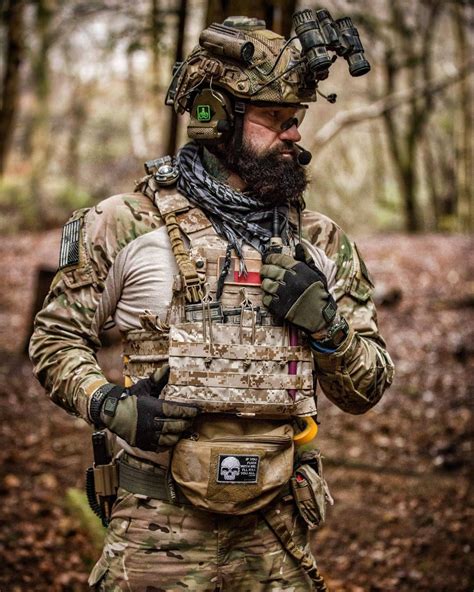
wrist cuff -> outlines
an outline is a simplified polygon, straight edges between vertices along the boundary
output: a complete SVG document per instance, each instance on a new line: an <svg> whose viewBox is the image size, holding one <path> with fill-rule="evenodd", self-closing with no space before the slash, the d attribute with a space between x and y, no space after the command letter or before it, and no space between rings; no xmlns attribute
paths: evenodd
<svg viewBox="0 0 474 592"><path fill-rule="evenodd" d="M98 388L91 396L90 400L89 409L89 416L91 420L94 424L96 428L100 429L106 427L100 416L101 410L102 405L109 392L116 386L110 383L107 383Z"/></svg>
<svg viewBox="0 0 474 592"><path fill-rule="evenodd" d="M324 346L319 342L313 338L310 338L310 346L313 350L318 352L319 353L323 353L328 354L336 352L338 348L339 347L334 345L328 346Z"/></svg>
<svg viewBox="0 0 474 592"><path fill-rule="evenodd" d="M316 351L322 353L335 353L345 341L350 331L348 323L342 316L338 316L328 328L326 336L322 339L315 339L315 337L310 337L310 346Z"/></svg>

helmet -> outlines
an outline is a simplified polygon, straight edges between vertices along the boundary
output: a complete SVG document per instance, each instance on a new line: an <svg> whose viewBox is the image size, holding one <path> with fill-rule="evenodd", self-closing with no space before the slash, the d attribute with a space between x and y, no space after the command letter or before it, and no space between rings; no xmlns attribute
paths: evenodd
<svg viewBox="0 0 474 592"><path fill-rule="evenodd" d="M170 88L171 94L170 98L178 114L189 110L193 92L202 87L222 88L232 96L253 102L298 103L316 101L315 81L307 79L304 75L305 70L301 61L301 52L294 44L286 42L285 38L267 29L264 21L246 17L230 17L221 25L213 24L202 32L197 46L175 74L175 79Z"/></svg>
<svg viewBox="0 0 474 592"><path fill-rule="evenodd" d="M213 24L201 33L198 46L194 48L186 61L176 65L173 79L167 93L166 104L174 107L177 113L191 112L191 117L187 132L190 137L206 141L219 140L234 127L234 118L245 110L245 103L265 104L270 103L295 105L316 100L316 82L305 75L305 70L301 61L301 52L293 42L287 42L284 37L267 29L264 20L246 17L229 17L221 24Z"/></svg>
<svg viewBox="0 0 474 592"><path fill-rule="evenodd" d="M266 28L265 21L247 17L229 17L221 24L212 24L201 33L198 44L185 61L175 64L172 82L168 90L165 103L174 108L177 113L190 112L191 116L187 131L190 137L209 143L220 142L231 130L241 129L243 116L247 104L274 104L300 107L305 103L316 101L318 81L327 79L329 68L339 54L346 58L353 76L359 76L369 71L370 67L363 54L363 50L357 31L348 17L334 21L327 10L317 11L315 19L311 10L307 9L297 12L293 17L296 35L289 40ZM330 57L327 50L335 52L336 56ZM293 43L297 37L301 47Z"/></svg>

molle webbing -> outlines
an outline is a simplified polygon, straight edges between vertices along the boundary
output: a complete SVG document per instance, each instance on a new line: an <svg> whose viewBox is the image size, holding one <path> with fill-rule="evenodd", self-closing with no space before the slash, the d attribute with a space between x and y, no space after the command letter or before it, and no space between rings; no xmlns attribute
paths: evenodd
<svg viewBox="0 0 474 592"><path fill-rule="evenodd" d="M125 372L133 382L150 375L167 355L171 373L163 395L169 401L193 403L207 413L227 413L286 419L293 416L312 416L316 414L314 394L313 357L305 336L301 335L299 346L289 346L287 327L269 314L263 305L260 273L261 257L259 252L247 245L242 249L248 273L241 274L239 257L231 254L230 261L226 261L227 242L219 236L206 215L198 208L192 207L186 197L168 187L161 186L151 175L140 185L140 190L153 200L166 224L173 253L180 271L181 285L176 284L166 322L154 323L156 330L153 337L153 327L142 325L145 331L134 331L127 333L124 352ZM217 302L218 282L226 262L228 267L221 297ZM295 374L289 372L289 361L298 366Z"/></svg>

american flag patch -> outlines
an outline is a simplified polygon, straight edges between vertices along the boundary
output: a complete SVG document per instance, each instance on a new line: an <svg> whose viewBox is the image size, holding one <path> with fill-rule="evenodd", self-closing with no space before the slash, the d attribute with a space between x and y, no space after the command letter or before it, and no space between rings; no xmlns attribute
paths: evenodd
<svg viewBox="0 0 474 592"><path fill-rule="evenodd" d="M240 260L236 257L232 257L229 270L224 283L252 286L260 286L261 282L260 270L261 266L261 259L244 259L247 270L247 274L240 274ZM219 257L218 265L219 273L219 277L225 261L225 257Z"/></svg>
<svg viewBox="0 0 474 592"><path fill-rule="evenodd" d="M67 223L63 228L61 240L59 263L59 269L73 265L77 265L79 262L79 240L80 236L81 220L77 219Z"/></svg>

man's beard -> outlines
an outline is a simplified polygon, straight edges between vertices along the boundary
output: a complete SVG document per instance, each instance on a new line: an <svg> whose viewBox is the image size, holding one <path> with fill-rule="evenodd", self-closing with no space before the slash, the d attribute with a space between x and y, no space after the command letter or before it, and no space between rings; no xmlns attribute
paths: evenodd
<svg viewBox="0 0 474 592"><path fill-rule="evenodd" d="M262 154L258 153L256 149L247 142L243 141L240 147L236 149L232 138L223 149L219 148L213 151L226 169L237 174L246 184L246 191L266 205L280 205L288 203L292 205L304 208L303 194L308 184L305 169L296 161L296 154L293 142L289 141L282 141L279 146ZM281 153L292 151L291 158Z"/></svg>

